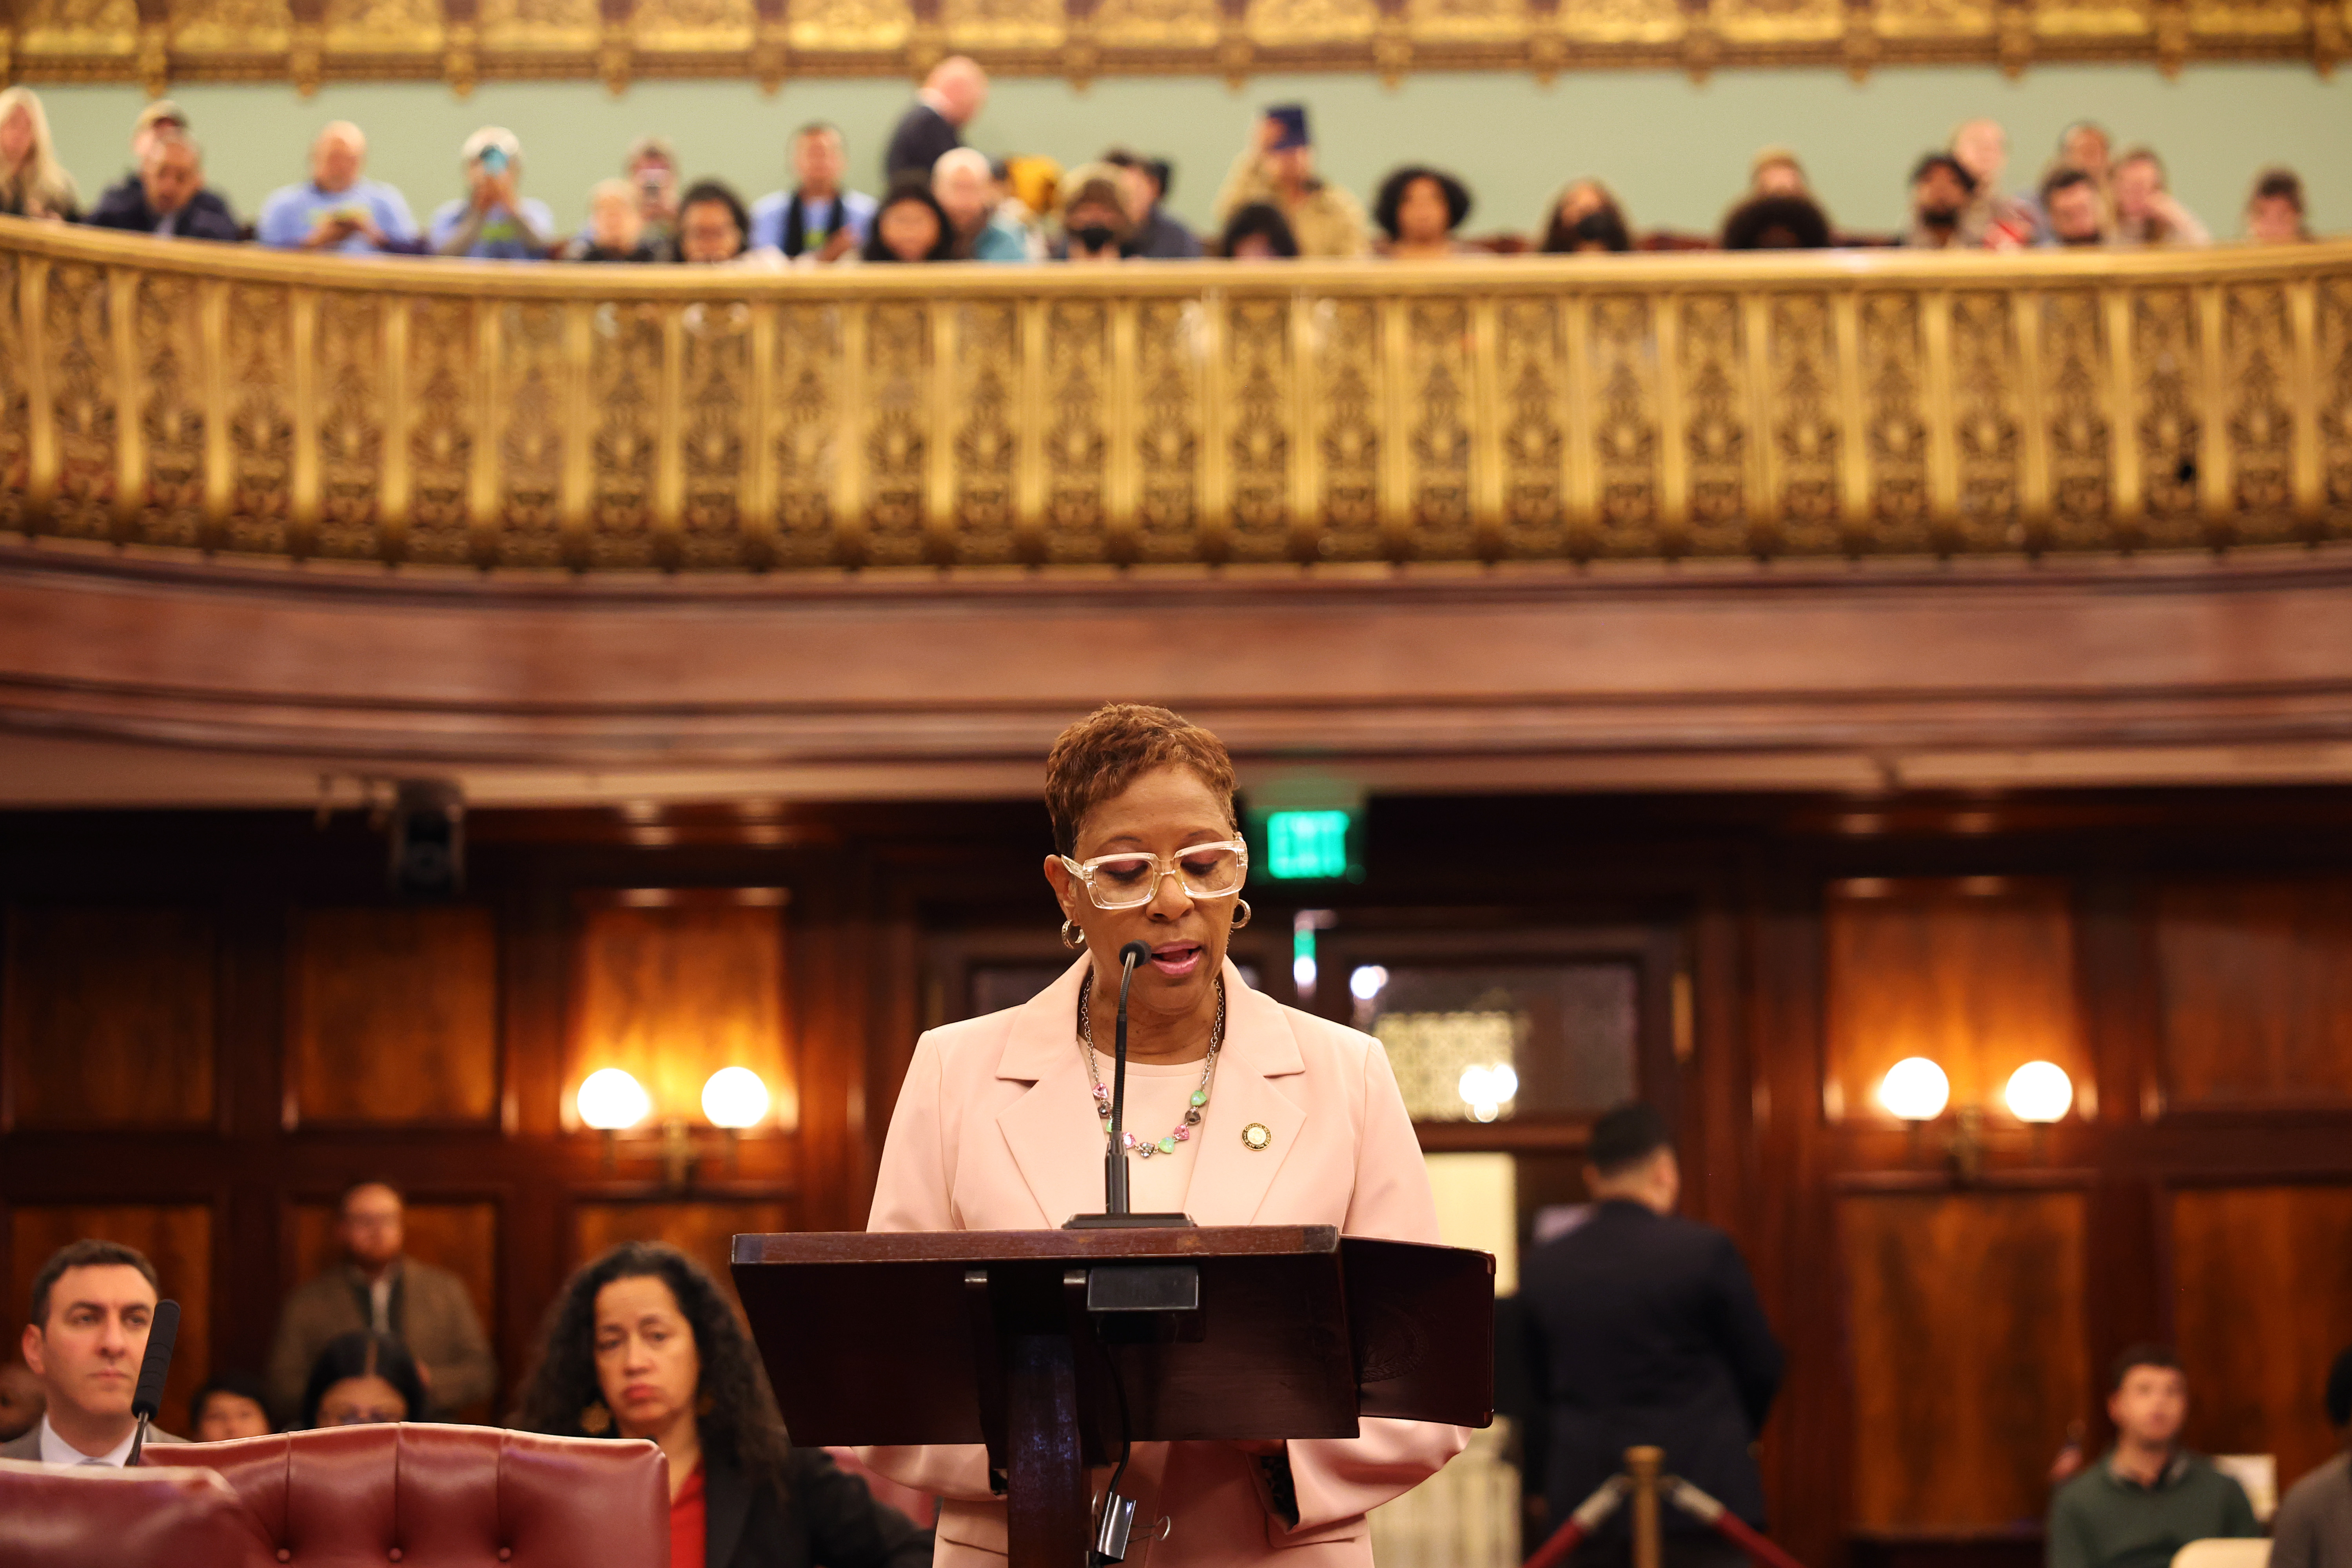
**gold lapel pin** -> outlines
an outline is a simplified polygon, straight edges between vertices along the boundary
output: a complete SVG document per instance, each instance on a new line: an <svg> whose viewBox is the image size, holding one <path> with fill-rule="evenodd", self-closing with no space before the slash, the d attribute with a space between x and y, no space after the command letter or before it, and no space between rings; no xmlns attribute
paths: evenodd
<svg viewBox="0 0 2352 1568"><path fill-rule="evenodd" d="M1242 1130L1241 1138L1245 1147L1254 1152L1263 1152L1270 1146L1272 1140L1271 1131L1265 1123L1252 1121Z"/></svg>

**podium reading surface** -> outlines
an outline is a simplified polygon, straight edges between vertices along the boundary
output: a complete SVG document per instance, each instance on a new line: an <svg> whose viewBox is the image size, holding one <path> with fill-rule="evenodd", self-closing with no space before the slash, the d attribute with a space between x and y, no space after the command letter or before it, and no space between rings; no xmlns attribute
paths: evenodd
<svg viewBox="0 0 2352 1568"><path fill-rule="evenodd" d="M782 1234L735 1237L732 1273L793 1441L823 1446L986 1444L992 1467L1004 1473L1011 1568L1081 1568L1088 1541L1087 1466L1110 1463L1125 1441L1355 1437L1360 1415L1482 1426L1492 1423L1493 1259L1483 1252L1341 1236L1330 1226L1090 1230Z"/></svg>

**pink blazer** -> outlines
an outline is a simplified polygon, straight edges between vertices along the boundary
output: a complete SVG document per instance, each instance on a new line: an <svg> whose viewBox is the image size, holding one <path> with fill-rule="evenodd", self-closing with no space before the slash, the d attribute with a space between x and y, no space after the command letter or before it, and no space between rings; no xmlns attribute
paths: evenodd
<svg viewBox="0 0 2352 1568"><path fill-rule="evenodd" d="M1384 1053L1370 1037L1282 1005L1249 989L1227 963L1227 1034L1184 1207L1200 1225L1333 1224L1347 1233L1427 1242L1438 1240L1435 1211L1419 1147ZM926 1033L916 1048L886 1142L868 1230L1045 1229L1102 1205L1101 1127L1075 1036L1076 1002L1089 964L1083 959L1030 1004ZM1171 1520L1166 1540L1129 1550L1129 1568L1190 1568L1271 1562L1291 1568L1371 1568L1366 1510L1416 1486L1462 1449L1467 1434L1455 1426L1366 1418L1357 1439L1290 1441L1286 1450L1300 1516L1294 1529L1273 1512L1259 1465L1236 1446L1213 1442L1137 1444L1124 1488L1138 1500L1137 1542ZM942 1499L937 1561L946 1568L982 1568L1006 1552L1004 1506L990 1495L981 1447L877 1447L860 1451L872 1468ZM1263 1152L1244 1146L1241 1131L1255 1121L1273 1134Z"/></svg>

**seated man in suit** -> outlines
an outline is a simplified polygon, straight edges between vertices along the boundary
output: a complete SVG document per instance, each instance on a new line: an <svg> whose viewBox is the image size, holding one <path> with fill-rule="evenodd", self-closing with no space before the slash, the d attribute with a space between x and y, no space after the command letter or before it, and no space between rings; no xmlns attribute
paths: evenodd
<svg viewBox="0 0 2352 1568"><path fill-rule="evenodd" d="M1650 1444L1664 1449L1664 1468L1707 1492L1752 1526L1763 1526L1762 1482L1750 1449L1782 1378L1783 1352L1763 1314L1746 1266L1730 1237L1714 1227L1675 1217L1680 1173L1664 1117L1646 1104L1631 1103L1609 1111L1594 1124L1585 1176L1593 1208L1576 1227L1533 1251L1523 1267L1519 1296L1530 1378L1549 1415L1544 1430L1528 1435L1549 1452L1543 1473L1550 1521L1556 1525L1621 1467L1626 1447ZM1667 1568L1742 1568L1746 1553L1676 1509L1664 1512ZM1622 1509L1578 1549L1578 1568L1626 1563L1631 1556L1627 1512Z"/></svg>
<svg viewBox="0 0 2352 1568"><path fill-rule="evenodd" d="M85 1238L53 1254L35 1277L20 1353L46 1395L46 1412L35 1427L0 1447L0 1458L65 1466L93 1465L121 1468L128 1459L137 1427L131 1406L159 1291L157 1274L149 1260L136 1249L112 1242ZM182 1441L150 1428L151 1444Z"/></svg>
<svg viewBox="0 0 2352 1568"><path fill-rule="evenodd" d="M489 1400L496 1389L496 1363L482 1325L462 1280L455 1274L404 1256L404 1205L401 1193L383 1181L361 1181L347 1189L341 1201L337 1234L345 1250L341 1263L298 1288L287 1300L268 1365L267 1385L272 1414L281 1422L291 1422L299 1412L306 1384L320 1352L338 1336L363 1329L400 1341L417 1362L435 1411L446 1415Z"/></svg>
<svg viewBox="0 0 2352 1568"><path fill-rule="evenodd" d="M160 128L150 142L138 173L105 192L87 220L92 226L155 235L160 237L193 237L227 243L236 242L241 235L225 203L205 189L202 148L183 132Z"/></svg>
<svg viewBox="0 0 2352 1568"><path fill-rule="evenodd" d="M2253 1536L2261 1533L2249 1500L2238 1482L2179 1444L2187 1408L2186 1379L2176 1355L2166 1346L2140 1343L2125 1351L2114 1365L2107 1409L2117 1436L2114 1447L2060 1488L2053 1498L2048 1520L2046 1558L2049 1568L2164 1568L2181 1547L2197 1539Z"/></svg>

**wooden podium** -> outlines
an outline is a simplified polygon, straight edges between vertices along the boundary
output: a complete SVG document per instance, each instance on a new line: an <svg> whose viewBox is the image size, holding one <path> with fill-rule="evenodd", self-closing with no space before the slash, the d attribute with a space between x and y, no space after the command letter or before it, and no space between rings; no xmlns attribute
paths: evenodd
<svg viewBox="0 0 2352 1568"><path fill-rule="evenodd" d="M1340 1236L1332 1226L1024 1231L740 1235L733 1240L733 1275L792 1440L810 1446L984 1444L1007 1500L1010 1568L1085 1568L1091 1542L1088 1468L1115 1461L1125 1441L1355 1437L1361 1415L1485 1427L1493 1420L1493 1258L1464 1249Z"/></svg>

